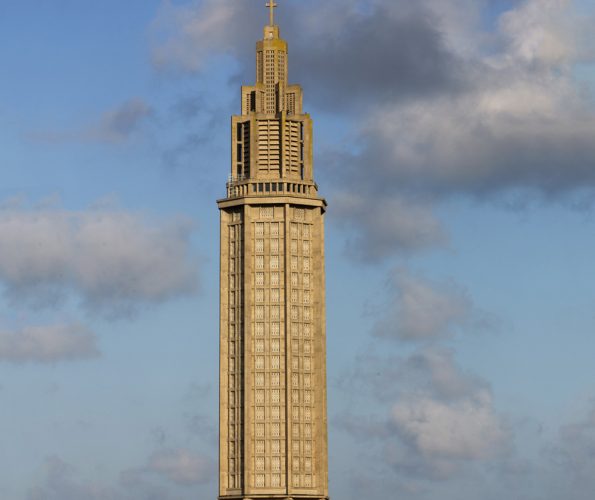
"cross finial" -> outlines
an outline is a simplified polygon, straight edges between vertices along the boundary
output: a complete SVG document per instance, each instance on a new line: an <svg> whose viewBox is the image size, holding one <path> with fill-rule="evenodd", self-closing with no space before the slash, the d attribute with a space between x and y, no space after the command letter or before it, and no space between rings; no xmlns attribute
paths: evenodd
<svg viewBox="0 0 595 500"><path fill-rule="evenodd" d="M274 10L278 5L274 0L270 0L265 6L270 8L270 26L273 26L274 24Z"/></svg>

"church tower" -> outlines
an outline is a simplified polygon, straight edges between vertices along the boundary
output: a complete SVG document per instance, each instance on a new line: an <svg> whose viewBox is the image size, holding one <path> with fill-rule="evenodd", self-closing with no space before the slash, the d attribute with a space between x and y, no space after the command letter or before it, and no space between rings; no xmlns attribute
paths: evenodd
<svg viewBox="0 0 595 500"><path fill-rule="evenodd" d="M266 4L270 9L270 22L264 29L264 38L256 44L256 84L241 88L241 114L231 117L231 174L228 181L226 198L219 200L220 225L220 426L219 499L249 499L324 500L328 498L324 236L325 200L318 195L318 187L313 178L312 143L312 119L302 110L302 88L288 83L288 50L274 19L275 1Z"/></svg>

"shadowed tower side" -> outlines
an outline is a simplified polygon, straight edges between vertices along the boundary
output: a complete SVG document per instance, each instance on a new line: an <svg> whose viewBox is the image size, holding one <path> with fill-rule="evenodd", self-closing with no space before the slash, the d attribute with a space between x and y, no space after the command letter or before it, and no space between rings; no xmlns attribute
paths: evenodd
<svg viewBox="0 0 595 500"><path fill-rule="evenodd" d="M266 4L270 11L270 24L264 27L264 37L256 45L256 84L241 88L241 114L232 117L231 138L231 169L226 198L219 200L221 240L220 257L220 460L219 497L223 499L328 499L324 237L325 200L318 196L318 188L313 178L312 147L312 119L302 111L302 88L288 83L288 44L280 38L279 27L274 24L275 1Z"/></svg>

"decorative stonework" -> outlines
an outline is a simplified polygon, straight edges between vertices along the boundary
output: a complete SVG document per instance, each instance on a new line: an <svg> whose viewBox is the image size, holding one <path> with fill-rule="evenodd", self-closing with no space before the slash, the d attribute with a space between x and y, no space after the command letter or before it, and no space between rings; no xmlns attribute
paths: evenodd
<svg viewBox="0 0 595 500"><path fill-rule="evenodd" d="M232 172L227 187L227 197L218 202L221 213L221 272L220 475L220 498L241 499L263 498L328 499L326 387L326 358L324 272L324 214L327 202L318 197L318 188L313 179L312 156L312 120L302 110L302 92L300 86L287 84L287 45L279 36L278 26L265 26L263 41L257 43L257 84L242 88L241 114L232 118Z"/></svg>
<svg viewBox="0 0 595 500"><path fill-rule="evenodd" d="M229 243L228 269L229 285L228 336L229 340L228 353L228 471L228 489L241 489L243 478L243 452L244 404L243 389L244 367L244 342L243 299L244 292L243 285L243 227L241 213L233 210L230 224L228 225Z"/></svg>

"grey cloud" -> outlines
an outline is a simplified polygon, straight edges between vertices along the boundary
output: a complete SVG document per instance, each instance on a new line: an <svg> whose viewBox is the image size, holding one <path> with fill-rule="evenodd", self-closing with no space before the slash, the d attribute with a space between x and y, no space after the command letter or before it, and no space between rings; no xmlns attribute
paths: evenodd
<svg viewBox="0 0 595 500"><path fill-rule="evenodd" d="M336 387L341 390L350 391L356 386L359 393L374 397L377 402L395 401L411 393L422 393L436 400L447 402L458 400L472 394L490 390L489 385L479 377L462 370L456 362L454 351L433 346L416 351L407 357L380 355L374 352L368 352L359 356L350 370L342 376Z"/></svg>
<svg viewBox="0 0 595 500"><path fill-rule="evenodd" d="M83 499L92 500L119 500L115 491L111 488L98 484L78 482L75 478L75 469L58 457L49 457L46 462L46 480L44 484L32 487L29 492L27 498L29 500L79 500Z"/></svg>
<svg viewBox="0 0 595 500"><path fill-rule="evenodd" d="M595 128L595 114L586 103L577 102L577 95L559 96L551 95L551 88L528 85L524 82L509 82L498 87L456 99L444 98L390 108L375 115L370 128L364 132L365 151L349 163L346 182L357 184L369 192L386 193L390 191L439 198L460 194L492 199L514 190L540 194L547 199L564 198L587 188L592 191L595 186L595 175L592 167L595 157L592 135ZM364 176L363 165L368 166Z"/></svg>
<svg viewBox="0 0 595 500"><path fill-rule="evenodd" d="M186 449L169 449L155 452L149 459L148 463L145 470L162 476L175 483L186 485L203 484L211 481L215 473L215 466L210 459Z"/></svg>
<svg viewBox="0 0 595 500"><path fill-rule="evenodd" d="M206 443L210 445L216 446L218 441L218 431L217 424L209 417L201 414L187 415L187 428L189 432L199 437Z"/></svg>
<svg viewBox="0 0 595 500"><path fill-rule="evenodd" d="M457 93L466 86L463 76L466 71L463 60L447 49L439 29L440 21L422 2L416 3L416 7L404 6L402 2L367 2L370 6L367 11L355 6L345 8L342 3L331 2L332 11L327 7L326 14L340 19L331 23L331 29L324 23L311 23L295 28L295 36L291 36L291 55L292 73L307 88L306 97L314 99L317 105L343 111L360 108L363 104L377 106L413 97ZM308 36L298 36L300 32L306 32ZM321 15L325 22L329 18Z"/></svg>
<svg viewBox="0 0 595 500"><path fill-rule="evenodd" d="M108 481L99 482L84 479L79 470L56 455L45 460L45 477L40 483L32 486L27 493L27 500L171 500L192 500L198 494L196 478L202 479L197 454L179 452L176 456L173 452L169 455L165 452L153 454L148 465L153 465L152 469L132 469L122 472L118 480L112 482ZM209 479L213 477L212 470ZM192 484L194 488L187 488Z"/></svg>
<svg viewBox="0 0 595 500"><path fill-rule="evenodd" d="M95 334L82 325L75 324L71 325L29 326L15 332L0 331L0 361L15 363L37 362L42 363L51 363L92 358L99 355L99 351L96 345L96 338Z"/></svg>
<svg viewBox="0 0 595 500"><path fill-rule="evenodd" d="M110 110L103 115L99 123L87 133L90 138L108 142L122 142L128 139L140 126L145 119L153 113L149 105L141 99L137 98L133 98Z"/></svg>
<svg viewBox="0 0 595 500"><path fill-rule="evenodd" d="M346 1L300 3L300 16L294 15L297 3L287 2L279 12L284 32L291 41L292 74L306 85L306 96L313 95L318 104L333 107L339 114L359 109L359 152L350 156L343 152L335 181L348 197L356 185L368 208L360 208L352 223L364 240L369 240L369 223L378 200L385 202L405 196L419 204L460 194L482 199L496 198L513 189L527 194L538 193L548 199L573 195L576 191L595 188L593 131L595 127L595 109L585 88L575 77L574 64L591 58L586 26L591 23L568 2L541 0L514 1L491 29L484 26L486 5L468 0L424 0L418 2ZM211 56L226 53L251 63L255 34L245 26L265 23L265 12L245 3L210 0L181 7L167 6L156 24L167 26L167 37L155 46L163 61L200 72ZM400 241L387 239L373 253L388 255L403 249ZM411 249L427 248L426 239Z"/></svg>
<svg viewBox="0 0 595 500"><path fill-rule="evenodd" d="M456 362L452 351L434 348L416 352L406 359L381 356L362 358L352 378L348 376L347 383L361 394L371 391L382 405L375 404L379 414L344 414L334 421L339 428L370 445L375 442L376 454L381 454L387 465L391 467L399 478L416 478L420 480L443 480L459 477L469 466L493 464L507 460L513 446L512 428L494 406L492 393L488 384L477 376L464 372Z"/></svg>
<svg viewBox="0 0 595 500"><path fill-rule="evenodd" d="M460 75L464 72L464 61L446 48L439 28L440 20L431 2L384 2L373 0L364 3L350 0L324 2L285 2L277 13L283 36L290 41L290 79L306 84L307 96L321 106L337 110L351 109L363 103L386 101L407 96L431 94L441 91L457 92L465 83ZM154 22L153 61L157 69L187 72L203 72L214 56L225 54L235 57L253 75L253 68L245 62L252 62L255 39L261 36L260 29L267 21L266 12L247 3L209 0L180 6L165 5Z"/></svg>
<svg viewBox="0 0 595 500"><path fill-rule="evenodd" d="M590 90L575 77L575 64L584 55L585 37L576 35L576 31L584 32L584 21L568 2L531 0L517 3L497 23L495 32L489 33L463 14L459 20L436 23L442 50L451 52L457 74L454 86L444 80L431 90L419 85L420 94L396 94L383 98L380 90L361 116L352 153L336 152L333 166L325 162L339 199L352 197L353 185L358 189L358 209L345 210L341 203L335 208L341 217L345 214L355 235L353 240L360 256L377 259L414 252L442 244L445 238L437 223L428 224L440 201L462 196L474 200L502 203L512 199L515 206L527 205L532 200L542 200L582 208L592 207L595 190L595 144L592 139L595 128L595 111ZM419 244L404 246L399 238L390 238L391 219L398 227L408 212L416 220L420 205L427 216L420 219L423 239L412 239ZM378 205L387 206L394 199L407 200L399 214L383 209L389 216L379 217ZM463 0L441 1L444 10L454 10ZM387 77L397 90L401 79L408 80L406 75ZM379 68L386 60L378 57L378 74L386 76L391 70ZM428 9L436 11L438 2L424 2ZM337 97L347 103L351 91Z"/></svg>
<svg viewBox="0 0 595 500"><path fill-rule="evenodd" d="M424 341L452 335L457 331L471 323L474 312L473 304L466 291L459 286L451 282L443 283L434 283L420 276L416 276L404 270L400 269L395 272L389 285L392 295L384 316L374 325L374 334L380 337L392 338L410 341Z"/></svg>
<svg viewBox="0 0 595 500"><path fill-rule="evenodd" d="M197 287L197 270L195 262L190 256L189 238L192 227L186 220L153 221L139 214L113 210L73 211L55 209L51 210L0 210L0 282L9 298L36 306L51 305L70 293L78 296L87 310L109 316L129 314L144 305L160 303L179 296L195 292Z"/></svg>
<svg viewBox="0 0 595 500"><path fill-rule="evenodd" d="M595 486L595 410L591 401L591 409L582 415L578 416L570 423L561 426L556 434L550 435L547 431L538 433L539 440L535 442L540 448L540 453L529 460L512 459L501 464L497 471L498 485L506 485L510 491L505 493L507 498L524 499L557 500L562 498L570 500L588 500L592 497ZM499 497L497 492L493 492L489 498L503 498L502 492Z"/></svg>
<svg viewBox="0 0 595 500"><path fill-rule="evenodd" d="M34 141L54 143L60 143L74 141L85 141L115 144L122 143L130 139L141 127L148 117L153 114L152 108L143 100L139 98L132 98L106 111L97 119L77 130L34 131L28 134L29 138Z"/></svg>
<svg viewBox="0 0 595 500"><path fill-rule="evenodd" d="M470 461L472 462L494 458L506 451L510 443L510 431L499 415L494 410L491 394L485 390L462 400L448 403L421 395L412 396L394 404L392 409L390 422L405 444L408 451L405 455L394 455L394 465L398 467L407 466L412 455L416 459L424 462L428 466L428 470L434 477L448 477L459 468L461 462Z"/></svg>
<svg viewBox="0 0 595 500"><path fill-rule="evenodd" d="M434 198L462 194L478 197L496 196L509 190L520 189L550 197L568 195L583 188L595 188L593 132L595 128L595 109L583 86L574 78L573 67L580 48L573 34L573 27L580 24L570 3L545 0L529 0L501 16L496 36L499 41L498 49L487 53L479 50L467 55L467 65L475 70L463 73L467 84L456 96L447 91L401 102L394 99L384 103L381 109L371 110L359 139L367 146L347 167L346 183L367 186L367 192L403 192Z"/></svg>
<svg viewBox="0 0 595 500"><path fill-rule="evenodd" d="M467 397L469 394L489 392L489 385L480 378L470 373L465 372L457 365L453 351L440 348L429 348L414 353L403 362L402 371L404 378L416 387L421 389L425 394L429 394L434 399L444 401L452 401Z"/></svg>
<svg viewBox="0 0 595 500"><path fill-rule="evenodd" d="M444 245L448 239L441 224L434 215L431 207L426 204L397 197L366 196L361 194L343 192L335 195L332 199L332 215L339 224L349 229L356 229L356 236L348 242L347 253L364 261L375 261L396 253L406 255Z"/></svg>
<svg viewBox="0 0 595 500"><path fill-rule="evenodd" d="M552 476L556 478L556 483L553 487L555 492L559 494L561 489L564 497L573 500L587 500L595 487L595 407L583 418L575 422L562 426L555 441L545 448L544 455L549 461L553 471Z"/></svg>
<svg viewBox="0 0 595 500"><path fill-rule="evenodd" d="M165 114L159 117L161 127L165 128L183 123L185 131L183 135L173 139L169 144L164 144L162 155L163 162L166 167L173 169L187 165L196 174L196 158L201 155L201 149L208 145L219 132L227 131L228 122L226 118L230 114L230 110L206 99L202 92L195 92L186 94L177 99Z"/></svg>

